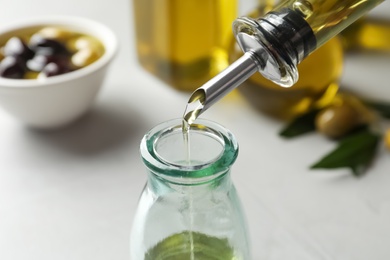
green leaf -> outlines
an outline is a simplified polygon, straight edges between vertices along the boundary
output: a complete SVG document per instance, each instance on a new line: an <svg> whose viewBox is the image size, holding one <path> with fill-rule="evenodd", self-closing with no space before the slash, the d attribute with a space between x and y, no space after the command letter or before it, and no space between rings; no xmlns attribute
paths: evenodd
<svg viewBox="0 0 390 260"><path fill-rule="evenodd" d="M284 128L279 134L281 136L287 138L291 138L314 131L315 131L315 118L319 111L320 110L310 110L310 111L297 117Z"/></svg>
<svg viewBox="0 0 390 260"><path fill-rule="evenodd" d="M388 104L381 102L376 102L366 101L365 104L376 110L376 111L384 117L390 119L390 104Z"/></svg>
<svg viewBox="0 0 390 260"><path fill-rule="evenodd" d="M319 161L310 167L313 169L329 169L342 168L346 167L351 169L353 174L356 176L361 176L365 171L371 162L375 155L381 136L375 133L373 133L367 128L360 131L341 140L337 148Z"/></svg>

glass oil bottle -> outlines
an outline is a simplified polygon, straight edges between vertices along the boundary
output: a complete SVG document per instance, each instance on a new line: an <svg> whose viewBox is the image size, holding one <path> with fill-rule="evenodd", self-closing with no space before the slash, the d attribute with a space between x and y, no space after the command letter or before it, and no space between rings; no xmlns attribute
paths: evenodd
<svg viewBox="0 0 390 260"><path fill-rule="evenodd" d="M242 50L246 53L253 54L249 56L263 76L283 87L291 87L298 79L298 71L297 66L310 54L318 49L335 36L384 0L286 0L279 3L269 12L264 16L257 18L245 17L241 17L235 20L233 24L233 30L237 41ZM247 59L243 59L242 62L247 62ZM244 78L249 75L243 75Z"/></svg>
<svg viewBox="0 0 390 260"><path fill-rule="evenodd" d="M238 143L231 132L219 124L206 120L201 119L190 126L189 137L192 141L190 146L183 138L182 125L182 119L174 119L160 124L149 131L141 141L140 152L148 175L148 179L140 198L131 233L130 247L132 260L208 260L212 259L231 260L251 260L249 235L245 218L238 194L231 178L231 168L238 155ZM189 153L184 151L188 149Z"/></svg>
<svg viewBox="0 0 390 260"><path fill-rule="evenodd" d="M258 71L267 79L282 87L289 88L297 82L299 77L298 66L303 61L311 54L329 42L344 29L350 25L384 0L345 0L341 1L335 0L286 0L279 3L269 12L257 18L253 18L249 16L237 18L233 24L233 32L237 42L244 54L224 70L197 89L192 95L204 96L201 109L197 114L198 116L231 91L246 81ZM322 69L320 60L317 68ZM190 97L190 100L201 100Z"/></svg>
<svg viewBox="0 0 390 260"><path fill-rule="evenodd" d="M136 45L139 63L149 72L171 86L179 90L192 91L224 69L228 64L228 50L232 40L232 34L231 27L232 23L237 16L237 0L133 0L136 31Z"/></svg>
<svg viewBox="0 0 390 260"><path fill-rule="evenodd" d="M272 116L283 119L290 119L315 107L321 107L330 103L333 99L337 92L339 87L338 82L342 72L343 64L343 52L342 43L339 37L335 37L314 52L298 65L298 70L300 74L298 81L292 86L288 88L282 88L277 84L269 80L257 72L253 75L238 88L239 91L248 102L256 108ZM248 16L254 18L263 16L268 11L272 9L273 1L269 1L264 4L260 3ZM230 62L237 60L242 54L241 50L237 45L233 45L230 54Z"/></svg>

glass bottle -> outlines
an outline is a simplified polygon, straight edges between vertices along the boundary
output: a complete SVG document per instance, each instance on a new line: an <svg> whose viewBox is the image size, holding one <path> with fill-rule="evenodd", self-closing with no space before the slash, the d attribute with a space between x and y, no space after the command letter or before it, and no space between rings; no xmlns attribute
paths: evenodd
<svg viewBox="0 0 390 260"><path fill-rule="evenodd" d="M243 51L256 54L250 58L252 58L263 76L281 86L290 87L298 80L298 74L297 65L301 62L309 55L342 31L344 29L384 0L296 0L286 0L281 2L272 9L272 11L259 18L243 17L236 19L233 25L234 33L239 44Z"/></svg>
<svg viewBox="0 0 390 260"><path fill-rule="evenodd" d="M143 68L169 85L179 90L192 91L211 78L228 66L228 51L232 37L231 24L237 16L237 0L133 0L136 32L136 46L138 59Z"/></svg>
<svg viewBox="0 0 390 260"><path fill-rule="evenodd" d="M298 81L292 86L288 88L281 88L280 86L265 78L259 73L254 74L238 88L239 92L255 107L268 114L283 119L288 120L296 116L305 112L314 107L319 108L331 103L338 90L339 86L338 82L341 76L343 65L343 52L342 43L339 37L334 37L315 51L297 66L300 75ZM268 1L261 2L246 16L253 18L264 16L266 12L272 9L275 1ZM242 54L241 49L235 44L230 51L230 63L236 61Z"/></svg>
<svg viewBox="0 0 390 260"><path fill-rule="evenodd" d="M218 124L205 120L198 120L196 124L191 125L188 138L183 138L182 123L181 118L160 124L147 133L142 140L140 149L142 158L148 173L148 180L140 199L133 225L131 236L131 260L138 260L201 260L205 259L244 260L250 260L248 235L242 209L235 189L230 176L230 168L238 155L238 145L233 135L227 130Z"/></svg>
<svg viewBox="0 0 390 260"><path fill-rule="evenodd" d="M233 31L237 41L244 54L224 70L194 91L188 103L202 101L197 112L197 117L235 88L239 86L258 71L266 78L283 87L290 87L298 81L298 71L297 66L310 54L322 46L348 26L384 0L286 0L279 4L264 16L259 18L242 17L235 20L233 24Z"/></svg>

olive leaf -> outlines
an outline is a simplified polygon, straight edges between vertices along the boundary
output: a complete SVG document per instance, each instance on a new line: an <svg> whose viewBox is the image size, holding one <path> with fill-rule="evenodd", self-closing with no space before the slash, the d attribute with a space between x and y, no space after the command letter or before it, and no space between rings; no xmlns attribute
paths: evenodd
<svg viewBox="0 0 390 260"><path fill-rule="evenodd" d="M320 110L314 109L316 110L311 110L297 117L293 120L284 128L282 130L279 134L281 136L287 138L291 138L299 136L310 132L315 131L315 118L319 111Z"/></svg>
<svg viewBox="0 0 390 260"><path fill-rule="evenodd" d="M388 104L381 102L376 102L366 101L365 104L376 110L380 115L386 118L390 119L390 104Z"/></svg>
<svg viewBox="0 0 390 260"><path fill-rule="evenodd" d="M373 133L369 128L365 128L360 131L343 139L339 142L338 147L319 161L311 166L310 169L328 169L343 168L345 167L350 168L355 176L359 176L363 175L366 170L373 159L377 150L378 144L380 140L381 136L377 133Z"/></svg>

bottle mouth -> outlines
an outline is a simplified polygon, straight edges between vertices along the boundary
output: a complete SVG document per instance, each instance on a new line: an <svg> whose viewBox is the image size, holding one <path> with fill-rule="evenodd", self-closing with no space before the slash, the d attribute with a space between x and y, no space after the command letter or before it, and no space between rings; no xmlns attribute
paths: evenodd
<svg viewBox="0 0 390 260"><path fill-rule="evenodd" d="M141 141L140 150L143 161L148 169L153 173L158 175L163 178L182 183L188 180L196 179L206 181L227 172L235 160L238 154L238 145L232 133L222 126L214 122L202 119L197 119L196 123L191 125L187 137L182 130L182 119L175 119L159 124L148 132Z"/></svg>

